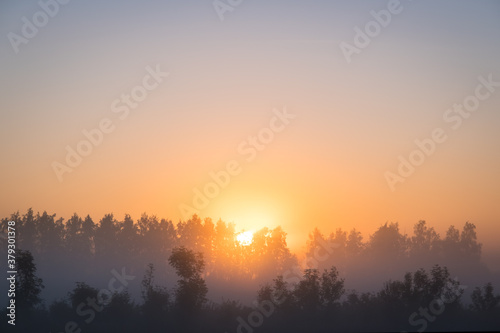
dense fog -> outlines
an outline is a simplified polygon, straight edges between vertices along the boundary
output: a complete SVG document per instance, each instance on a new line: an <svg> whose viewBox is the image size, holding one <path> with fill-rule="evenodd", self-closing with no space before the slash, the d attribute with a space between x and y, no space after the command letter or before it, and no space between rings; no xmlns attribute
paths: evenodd
<svg viewBox="0 0 500 333"><path fill-rule="evenodd" d="M440 235L424 221L417 221L411 235L402 234L397 223L384 223L366 239L355 228L349 231L338 229L327 235L314 228L306 240L306 253L297 256L287 247L286 232L279 227L272 229L264 228L254 233L250 241L240 242L234 224L196 217L175 224L171 221L144 214L137 220L128 215L118 221L111 213L94 222L91 216L81 217L75 214L68 220L46 213L34 213L31 209L23 214L16 213L1 220L5 234L9 220L15 222L18 254L35 265L32 274L43 281L32 304L33 308L51 313L60 307L66 307L69 317L81 318L83 309L77 312L79 294L96 294L105 307L114 302L116 298L143 314L149 295L156 295L154 308L161 309L163 304L165 313L172 313L179 305L183 288L199 310L206 315L206 311L220 311L225 306L243 314L219 323L245 331L244 325L237 318L245 318L245 313L271 299L275 292L289 295L289 314L293 313L294 304L304 312L317 313L318 308L342 306L343 312L362 301L369 305L383 301L393 305L406 297L404 291L414 293L406 305L414 312L426 303L450 285L458 298L453 304L464 312L480 306L482 300L498 311L498 299L494 291L499 289L499 276L488 268L481 260L482 245L476 235L476 226L468 221L459 227L450 226L445 235ZM409 325L409 319L404 315L395 321ZM2 240L2 250L7 249L7 237ZM426 287L431 289L425 298L421 294ZM312 302L309 309L305 309L307 302ZM4 279L2 289L8 289ZM182 323L176 322L175 327L182 327ZM334 327L348 327L341 323Z"/></svg>

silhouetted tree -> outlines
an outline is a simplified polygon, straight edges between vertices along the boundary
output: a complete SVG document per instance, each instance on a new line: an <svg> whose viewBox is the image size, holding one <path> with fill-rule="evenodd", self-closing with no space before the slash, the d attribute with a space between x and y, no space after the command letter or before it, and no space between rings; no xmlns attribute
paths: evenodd
<svg viewBox="0 0 500 333"><path fill-rule="evenodd" d="M39 252L43 260L50 258L52 259L48 262L54 262L55 259L61 256L63 247L64 229L63 219L61 218L56 221L55 218L56 214L49 215L45 210L42 215L37 214L36 220L38 220L37 225L39 245Z"/></svg>
<svg viewBox="0 0 500 333"><path fill-rule="evenodd" d="M212 258L214 254L215 230L215 226L211 218L205 218L203 222L201 233L201 237L200 241L201 251L203 254L205 263L211 263L213 259Z"/></svg>
<svg viewBox="0 0 500 333"><path fill-rule="evenodd" d="M322 273L321 278L321 288L320 292L321 300L322 305L328 308L332 308L335 306L340 304L339 300L345 292L344 285L344 279L340 278L338 270L334 266L330 270L326 270Z"/></svg>
<svg viewBox="0 0 500 333"><path fill-rule="evenodd" d="M414 258L419 259L426 259L430 254L435 254L437 245L439 242L439 236L432 227L427 227L426 222L422 220L414 225L414 236L411 237L410 249L410 253Z"/></svg>
<svg viewBox="0 0 500 333"><path fill-rule="evenodd" d="M75 311L81 304L86 304L90 303L95 304L101 312L103 308L102 304L98 303L97 300L98 290L90 286L84 282L76 282L76 287L72 291L68 293L68 297L70 301L72 307ZM106 297L105 295L102 297Z"/></svg>
<svg viewBox="0 0 500 333"><path fill-rule="evenodd" d="M294 291L294 295L297 300L298 307L302 309L307 312L314 312L318 309L321 304L321 291L320 278L319 273L317 269L305 269L303 277L296 286Z"/></svg>
<svg viewBox="0 0 500 333"><path fill-rule="evenodd" d="M459 255L460 251L460 231L452 225L447 230L445 238L442 242L442 253L444 258L449 262L453 262L459 260L461 256Z"/></svg>
<svg viewBox="0 0 500 333"><path fill-rule="evenodd" d="M182 313L187 315L195 313L200 310L207 300L206 295L208 291L204 280L202 276L204 265L203 256L200 252L196 253L183 247L173 249L171 256L170 256L168 260L171 266L176 270L177 274L181 279L178 282L176 292L176 304L178 308Z"/></svg>
<svg viewBox="0 0 500 333"><path fill-rule="evenodd" d="M288 284L284 279L282 275L278 275L273 281L274 282L273 291L273 295L272 293L273 300L279 303L278 312L287 313L291 313L295 307L294 300L295 302L293 293Z"/></svg>
<svg viewBox="0 0 500 333"><path fill-rule="evenodd" d="M280 226L270 231L270 233L266 235L266 241L267 249L266 258L268 263L268 267L266 267L265 272L268 274L273 274L270 276L276 276L283 273L285 270L289 269L293 266L297 266L297 261L296 257L292 254L287 246L286 237L286 232L284 232Z"/></svg>
<svg viewBox="0 0 500 333"><path fill-rule="evenodd" d="M324 247L323 245L327 243L327 240L317 227L308 235L308 239L306 245L306 258L310 258L313 259L317 256L316 253L324 253ZM323 268L321 267L312 267L315 262L311 262L307 261L306 264L308 268ZM327 263L323 263L324 265Z"/></svg>
<svg viewBox="0 0 500 333"><path fill-rule="evenodd" d="M257 302L260 303L264 302L265 301L272 301L274 297L273 294L273 288L268 284L266 284L259 289L257 293Z"/></svg>
<svg viewBox="0 0 500 333"><path fill-rule="evenodd" d="M406 253L407 249L407 240L405 235L400 234L399 229L398 223L394 223L388 224L386 223L378 229L371 237L369 245L369 249L368 253L373 256L387 257L387 259L394 258L394 259L404 257Z"/></svg>
<svg viewBox="0 0 500 333"><path fill-rule="evenodd" d="M115 292L111 297L107 305L105 306L102 314L105 321L112 324L115 332L123 332L132 322L134 315L135 307L133 302L127 290L125 290L119 293Z"/></svg>
<svg viewBox="0 0 500 333"><path fill-rule="evenodd" d="M113 260L117 253L117 236L119 228L117 222L114 218L113 214L106 214L100 221L98 226L95 231L95 250L96 256L101 262L105 264Z"/></svg>
<svg viewBox="0 0 500 333"><path fill-rule="evenodd" d="M32 255L30 251L17 250L17 255L16 261L17 269L17 293L16 302L20 309L31 309L41 304L42 301L40 297L40 293L44 287L42 279L36 276L37 269Z"/></svg>
<svg viewBox="0 0 500 333"><path fill-rule="evenodd" d="M64 241L67 254L75 259L81 259L85 254L84 247L85 249L85 241L82 235L82 227L83 221L76 213L65 223L65 237Z"/></svg>
<svg viewBox="0 0 500 333"><path fill-rule="evenodd" d="M481 288L477 287L473 290L471 297L472 303L470 307L473 311L482 312L488 312L498 308L500 303L500 295L494 295L494 289L491 283L488 283Z"/></svg>
<svg viewBox="0 0 500 333"><path fill-rule="evenodd" d="M8 221L15 221L17 226L19 247L36 254L38 253L38 248L37 244L38 240L37 220L31 207L21 218L19 212L12 214Z"/></svg>
<svg viewBox="0 0 500 333"><path fill-rule="evenodd" d="M88 214L82 224L81 232L82 236L82 240L85 241L85 245L82 249L82 251L85 251L86 256L90 257L94 255L95 253L95 232L97 227L90 216Z"/></svg>
<svg viewBox="0 0 500 333"><path fill-rule="evenodd" d="M159 225L159 229L160 239L159 250L163 255L167 256L171 254L172 249L176 246L177 242L177 232L171 220L162 219Z"/></svg>
<svg viewBox="0 0 500 333"><path fill-rule="evenodd" d="M224 280L228 280L232 277L238 276L240 272L238 265L238 258L235 250L237 249L234 224L227 224L220 219L216 224L215 228L214 253L212 261L214 267L209 267L210 273L220 279Z"/></svg>
<svg viewBox="0 0 500 333"><path fill-rule="evenodd" d="M355 257L359 255L363 250L364 249L364 245L362 241L363 238L360 232L355 229L352 229L349 234L346 244L346 250L347 254L351 257Z"/></svg>
<svg viewBox="0 0 500 333"><path fill-rule="evenodd" d="M475 262L479 262L481 253L482 244L478 243L477 239L476 230L476 226L472 223L466 222L463 228L462 232L460 236L460 241L461 253L465 258L469 258Z"/></svg>
<svg viewBox="0 0 500 333"><path fill-rule="evenodd" d="M182 221L177 224L177 230L179 238L179 243L187 248L191 249L196 252L203 252L203 226L202 221L196 214L192 218L185 222Z"/></svg>
<svg viewBox="0 0 500 333"><path fill-rule="evenodd" d="M139 234L141 235L141 248L144 256L152 256L161 250L163 246L162 241L162 235L160 229L160 223L157 217L153 215L151 217L145 213L143 213L138 221Z"/></svg>
<svg viewBox="0 0 500 333"><path fill-rule="evenodd" d="M270 279L297 265L297 261L296 256L291 253L286 244L286 234L279 226L271 230L265 227L257 231L253 234L253 240L250 245L242 247L242 257L240 258L242 266L246 266L248 273L251 277L262 281Z"/></svg>
<svg viewBox="0 0 500 333"><path fill-rule="evenodd" d="M129 259L133 256L137 255L140 250L139 237L139 232L137 224L135 224L133 220L129 214L126 214L123 221L119 225L119 230L117 236L118 250L120 254Z"/></svg>
<svg viewBox="0 0 500 333"><path fill-rule="evenodd" d="M2 220L1 231L5 233L8 220L15 220L18 243L34 251L18 251L18 289L16 293L20 331L62 331L68 322L75 320L82 324L92 321L91 331L95 333L117 331L125 333L143 330L150 332L177 331L181 332L234 331L235 325L242 323L241 318L253 326L259 319L258 311L262 312L264 323L257 329L265 332L391 331L408 329L409 316L416 312L415 320L421 321L426 307L437 317L441 301L446 308L435 321L427 319L429 328L438 330L467 329L498 330L500 326L500 296L495 294L491 283L472 291L472 304L466 308L461 305L462 290L459 282L450 278L449 267L460 276L470 277L464 273L467 269L481 276L481 245L478 241L474 224L466 222L461 232L451 225L443 240L424 220L415 224L412 238L401 234L397 224L383 225L364 243L360 233L354 229L349 234L339 228L325 238L317 229L311 234L307 249L309 269L297 275L296 258L287 247L286 234L280 227L273 229L264 228L254 233L254 240L248 247L237 242L234 224L227 224L220 220L214 225L209 217L203 220L196 216L175 226L171 221L143 214L136 224L129 214L120 223L110 214L104 216L97 227L88 215L83 221L76 213L66 221L46 212L35 214L30 208L24 216L16 213ZM67 268L63 279L96 282L99 274L108 271L110 263L119 268L123 261L134 270L142 269L144 260L163 262L166 257L179 276L173 301L166 288L155 285L155 273L166 282L172 269L156 273L152 264L147 268L142 283L142 303L136 307L127 291L112 294L100 292L86 283L78 282L67 298L53 302L47 312L40 297L43 284L37 275L32 253L45 280L54 285L54 276L61 272L49 269L51 264ZM264 286L258 289L256 307L240 306L236 301L207 302L207 288L204 279L209 277L214 286L223 282L224 287L241 283L248 287ZM351 283L374 282L372 288L385 281L377 293L359 293L352 289L345 297L344 281L339 271ZM401 280L386 280L406 269L406 265L426 267L405 274ZM65 253L62 262L52 255ZM7 238L0 237L0 243L5 249ZM250 331L249 326L241 326L237 330ZM0 315L5 318L6 308L0 310ZM86 308L85 317L77 318ZM0 331L8 324L2 321ZM188 247L176 248L179 243ZM270 274L278 274L272 281Z"/></svg>
<svg viewBox="0 0 500 333"><path fill-rule="evenodd" d="M151 330L156 325L165 326L165 321L161 319L166 319L169 306L169 295L166 289L158 286L154 284L154 264L149 264L145 274L141 283L142 287L142 296L143 300L142 311L146 319L147 323L157 323L153 325L149 325Z"/></svg>

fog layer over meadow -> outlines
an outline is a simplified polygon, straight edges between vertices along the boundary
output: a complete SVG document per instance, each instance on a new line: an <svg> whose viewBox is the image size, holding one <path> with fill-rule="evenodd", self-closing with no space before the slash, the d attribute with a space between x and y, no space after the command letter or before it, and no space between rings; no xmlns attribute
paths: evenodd
<svg viewBox="0 0 500 333"><path fill-rule="evenodd" d="M452 277L465 286L464 302L468 302L468 297L474 287L490 282L498 289L499 274L491 271L481 258L482 246L476 235L476 226L468 221L461 226L450 226L445 235L439 235L424 221L417 222L411 235L402 235L397 223L383 224L366 239L355 228L349 231L338 229L327 235L314 228L305 240L306 252L298 257L287 247L285 230L264 228L254 233L252 243L245 245L238 242L234 224L195 217L175 224L171 221L144 214L135 222L128 214L120 221L111 214L105 216L98 221L89 216L85 217L73 216L67 220L45 213L35 213L30 210L24 214L14 214L1 222L4 227L9 219L17 222L17 248L31 251L38 269L38 276L43 279L45 288L41 295L47 306L55 300L66 297L68 292L75 288L76 282L84 282L98 289L106 288L117 272L124 271L132 277L127 287L133 299L138 300L141 294L141 281L150 263L155 267L155 284L171 289L175 287L178 278L168 261L173 249L182 246L202 254L205 265L203 276L208 287L208 299L216 303L225 300L236 300L247 306L257 298L257 290L280 275L291 285L298 282L306 268L315 268L321 271L336 267L348 291L375 292L388 280L401 280L406 272L413 272L421 268L429 270L436 264L447 267ZM7 248L4 243L2 251Z"/></svg>

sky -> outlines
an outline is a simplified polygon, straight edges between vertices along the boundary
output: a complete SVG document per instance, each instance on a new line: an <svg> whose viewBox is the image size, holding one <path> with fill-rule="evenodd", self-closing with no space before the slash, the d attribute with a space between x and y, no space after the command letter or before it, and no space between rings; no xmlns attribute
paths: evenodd
<svg viewBox="0 0 500 333"><path fill-rule="evenodd" d="M315 226L327 234L338 228L360 230L366 237L386 222L399 222L402 231L411 235L413 224L424 219L442 235L451 223L460 228L467 220L475 224L486 249L495 247L500 231L500 148L500 42L500 3L493 1L230 1L104 1L7 1L0 3L0 169L0 216L5 217L16 211L24 212L30 207L68 218L74 213L92 216L96 222L110 211L120 220L127 213L136 219L144 212L177 222L191 213L235 223L237 230L253 230L281 225L288 234L289 246L298 251ZM453 109L467 102L469 110Z"/></svg>

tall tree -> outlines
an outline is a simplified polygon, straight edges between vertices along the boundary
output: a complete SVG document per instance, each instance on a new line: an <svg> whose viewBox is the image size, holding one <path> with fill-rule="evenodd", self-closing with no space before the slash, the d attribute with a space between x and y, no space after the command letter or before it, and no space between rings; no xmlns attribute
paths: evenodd
<svg viewBox="0 0 500 333"><path fill-rule="evenodd" d="M462 232L460 236L460 244L462 255L476 262L480 260L482 245L477 240L476 227L473 223L466 222L463 228Z"/></svg>
<svg viewBox="0 0 500 333"><path fill-rule="evenodd" d="M76 287L72 291L68 293L68 297L71 305L75 311L81 304L88 304L89 300L93 300L93 305L94 303L98 312L102 311L103 307L99 302L96 302L98 297L97 296L99 291L95 288L91 287L85 282L76 282ZM108 299L102 299L108 302Z"/></svg>
<svg viewBox="0 0 500 333"><path fill-rule="evenodd" d="M147 268L146 272L141 283L142 287L142 292L141 290L143 301L142 310L145 317L148 322L155 321L159 321L167 315L169 304L169 296L167 290L154 284L154 273L155 269L153 264L149 264Z"/></svg>
<svg viewBox="0 0 500 333"><path fill-rule="evenodd" d="M206 297L208 290L202 275L204 267L204 262L202 253L189 250L184 247L174 248L168 260L171 266L175 268L177 275L181 278L178 281L176 292L176 304L181 313L187 315L196 313L200 310L207 300Z"/></svg>
<svg viewBox="0 0 500 333"><path fill-rule="evenodd" d="M338 271L334 266L328 270L324 270L321 276L321 290L320 292L322 305L328 308L332 308L335 306L340 304L339 300L345 292L344 283L344 279L340 278L340 275Z"/></svg>
<svg viewBox="0 0 500 333"><path fill-rule="evenodd" d="M371 237L369 245L370 254L374 256L380 256L388 259L392 258L393 259L401 258L405 257L407 248L407 241L406 236L400 233L398 223L394 223L388 224L386 223L378 229Z"/></svg>
<svg viewBox="0 0 500 333"><path fill-rule="evenodd" d="M117 235L118 251L126 258L131 258L138 253L140 248L139 239L139 231L137 226L129 214L126 214L123 221L119 225L119 230Z"/></svg>
<svg viewBox="0 0 500 333"><path fill-rule="evenodd" d="M177 232L174 225L171 220L161 219L159 226L160 242L160 253L163 255L170 255L172 250L176 246L177 242Z"/></svg>
<svg viewBox="0 0 500 333"><path fill-rule="evenodd" d="M350 232L347 239L346 246L346 252L348 256L353 257L358 256L363 250L364 249L363 238L360 231L359 233L354 227Z"/></svg>
<svg viewBox="0 0 500 333"><path fill-rule="evenodd" d="M85 252L86 243L82 233L82 227L83 221L75 212L74 215L66 222L65 227L64 247L65 247L67 254L71 256L73 260L81 261L82 257L84 257L86 250Z"/></svg>
<svg viewBox="0 0 500 333"><path fill-rule="evenodd" d="M49 215L45 210L42 215L37 214L37 225L39 241L39 250L43 260L47 260L48 258L52 258L60 256L62 254L64 233L64 228L63 219L61 218L56 221L55 218L56 214Z"/></svg>
<svg viewBox="0 0 500 333"><path fill-rule="evenodd" d="M321 303L321 292L320 277L319 273L317 269L305 269L303 277L296 286L294 290L294 294L297 301L298 307L308 312L314 312L320 307Z"/></svg>
<svg viewBox="0 0 500 333"><path fill-rule="evenodd" d="M108 259L112 258L116 255L117 249L117 235L119 228L117 222L114 218L113 214L106 214L100 221L98 226L95 232L95 249L96 255L102 262L106 262Z"/></svg>
<svg viewBox="0 0 500 333"><path fill-rule="evenodd" d="M32 255L30 251L18 250L16 259L17 271L16 280L17 278L17 295L16 300L20 309L33 309L41 303L40 293L44 287L42 279L36 276L37 269Z"/></svg>
<svg viewBox="0 0 500 333"><path fill-rule="evenodd" d="M439 235L435 231L433 227L427 228L426 221L422 220L414 225L414 236L412 236L410 246L410 252L412 256L418 258L423 257L427 257L432 254L435 253L436 247L439 241Z"/></svg>
<svg viewBox="0 0 500 333"><path fill-rule="evenodd" d="M23 249L31 251L33 253L37 253L38 249L38 244L37 246L38 238L38 220L34 214L32 208L29 208L27 212L22 217L22 219L20 219L19 213L13 214L12 215L10 220L16 221L16 225L18 226L19 234L19 244Z"/></svg>
<svg viewBox="0 0 500 333"><path fill-rule="evenodd" d="M94 254L95 252L95 235L96 225L92 219L89 215L87 215L82 224L82 237L85 241L87 245L85 247L89 254Z"/></svg>
<svg viewBox="0 0 500 333"><path fill-rule="evenodd" d="M237 242L235 236L234 224L227 224L220 219L216 224L215 229L215 233L213 261L213 267L207 267L210 269L210 273L215 273L216 277L224 280L228 280L232 277L239 275L238 259L236 254Z"/></svg>
<svg viewBox="0 0 500 333"><path fill-rule="evenodd" d="M482 312L490 312L498 308L500 303L500 295L494 295L494 289L492 283L488 283L482 288L476 287L473 291L471 296L472 302L470 307L473 311Z"/></svg>
<svg viewBox="0 0 500 333"><path fill-rule="evenodd" d="M447 260L460 260L460 232L455 226L451 225L446 232L446 236L442 243L442 248L443 254Z"/></svg>

